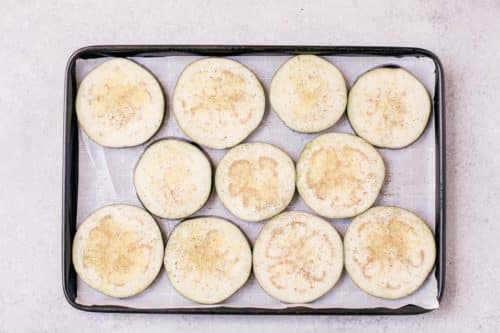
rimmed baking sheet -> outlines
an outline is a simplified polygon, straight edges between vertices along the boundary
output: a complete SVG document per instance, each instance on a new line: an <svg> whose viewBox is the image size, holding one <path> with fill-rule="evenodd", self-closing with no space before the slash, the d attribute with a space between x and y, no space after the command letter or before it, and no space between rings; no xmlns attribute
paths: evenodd
<svg viewBox="0 0 500 333"><path fill-rule="evenodd" d="M415 144L400 150L379 149L386 163L387 175L383 190L376 204L398 205L414 211L426 220L433 230L435 226L436 147L434 121L433 116L424 134ZM123 149L104 148L94 143L80 129L79 152L79 170L77 223L81 223L88 214L97 208L110 203L127 203L140 205L135 193L132 180L132 171L138 158L147 144L138 147ZM97 292L78 279L76 302L83 305L117 305L135 308L178 308L219 307L283 309L289 306L270 297L263 291L253 277L248 282L238 293L220 305L199 305L183 298L171 286L163 270L156 281L143 293L127 299L115 299ZM383 307L393 309L412 303L425 309L433 309L439 306L437 298L438 290L436 276L432 273L423 286L414 294L398 300L385 300L370 296L355 286L345 272L342 278L333 290L317 301L303 305L310 308L349 308L354 309ZM433 98L435 92L436 68L432 59L423 57L365 57L325 56L342 71L349 85L362 73L373 67L388 64L397 64L409 70L421 80ZM274 144L285 150L296 160L305 144L318 134L300 134L292 131L286 127L268 105L263 123L246 141L262 141ZM133 57L129 58L148 68L160 81L165 91L169 107L177 78L185 66L202 57L190 55L174 55L161 57ZM269 54L236 56L229 57L244 64L257 74L267 92L273 73L290 56ZM209 202L195 215L215 215L227 218L238 224L253 242L263 223L244 222L231 215L213 192ZM176 137L187 138L177 125L172 112L168 109L164 125L152 140L165 137ZM87 72L108 58L76 60L76 77L78 84ZM334 126L324 132L353 132L345 117ZM312 212L297 194L288 209ZM205 149L215 166L226 150ZM349 219L329 219L337 230L344 234ZM178 221L158 220L167 237Z"/></svg>

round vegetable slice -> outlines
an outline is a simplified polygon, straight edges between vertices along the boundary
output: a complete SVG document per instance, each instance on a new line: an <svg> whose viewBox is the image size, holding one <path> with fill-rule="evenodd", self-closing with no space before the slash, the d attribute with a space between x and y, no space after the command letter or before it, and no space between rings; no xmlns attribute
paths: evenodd
<svg viewBox="0 0 500 333"><path fill-rule="evenodd" d="M307 213L296 211L289 211L281 214L268 221L260 232L254 245L253 260L253 266L255 277L263 289L271 296L281 301L289 303L305 303L313 301L325 294L336 284L341 275L343 267L343 250L342 241L336 230L325 220Z"/></svg>
<svg viewBox="0 0 500 333"><path fill-rule="evenodd" d="M411 74L403 68L381 67L369 71L359 77L354 84L349 93L347 112L349 120L355 132L373 145L380 147L393 148L402 148L414 142L425 130L431 111L431 103L429 94L421 82Z"/></svg>
<svg viewBox="0 0 500 333"><path fill-rule="evenodd" d="M207 200L211 192L212 172L209 160L201 150L192 144L181 140L171 139L162 139L152 144L146 149L136 165L134 172L134 184L138 197L146 209L157 216L169 219L177 219L187 217L201 208Z"/></svg>
<svg viewBox="0 0 500 333"><path fill-rule="evenodd" d="M177 225L170 236L166 246L164 263L169 280L175 289L183 296L195 302L205 304L215 304L226 300L245 284L251 272L252 260L251 248L245 236L237 226L223 219L214 217L203 217L186 220Z"/></svg>
<svg viewBox="0 0 500 333"><path fill-rule="evenodd" d="M355 216L369 208L375 201L382 187L385 175L385 168L382 158L375 148L359 137L343 133L328 133L315 138L306 145L299 158L297 165L297 188L299 193L308 206L321 215L330 218L342 218Z"/></svg>
<svg viewBox="0 0 500 333"><path fill-rule="evenodd" d="M414 292L421 286L434 266L436 253L436 248L433 234L425 222L413 213L402 208L381 206L372 208L355 218L349 226L344 239L345 265L347 271L352 279L361 289L374 296L391 299L401 298Z"/></svg>
<svg viewBox="0 0 500 333"><path fill-rule="evenodd" d="M153 217L143 209L133 206L121 205L111 205L100 208L87 217L77 230L73 244L73 264L78 275L82 280L93 288L107 295L119 298L129 297L138 294L149 286L157 276L162 266L163 252L163 242L161 232Z"/></svg>
<svg viewBox="0 0 500 333"><path fill-rule="evenodd" d="M226 208L234 215L244 220L251 221L258 221L269 218L283 211L292 199L295 191L295 169L293 161L283 150L266 143L254 142L239 145L231 149L221 160L216 170L215 183L218 196Z"/></svg>
<svg viewBox="0 0 500 333"><path fill-rule="evenodd" d="M342 74L334 65L320 57L313 55L298 55L290 59L281 66L273 77L270 87L270 101L274 110L287 126L296 131L309 133L321 131L332 126L340 119L346 108L347 98L347 90L345 81Z"/></svg>
<svg viewBox="0 0 500 333"><path fill-rule="evenodd" d="M243 141L250 133L254 131L261 121L264 113L265 105L265 97L263 88L256 76L246 67L233 60L222 58L207 58L194 62L185 68L178 80L174 93L173 102L174 113L180 127L193 141L211 148L221 149L231 147Z"/></svg>
<svg viewBox="0 0 500 333"><path fill-rule="evenodd" d="M99 65L84 78L79 87L76 99L76 113L80 126L91 139L102 146L111 147L127 147L139 145L150 139L160 127L165 113L165 105L163 92L159 83L149 71L132 61L122 58L114 58Z"/></svg>

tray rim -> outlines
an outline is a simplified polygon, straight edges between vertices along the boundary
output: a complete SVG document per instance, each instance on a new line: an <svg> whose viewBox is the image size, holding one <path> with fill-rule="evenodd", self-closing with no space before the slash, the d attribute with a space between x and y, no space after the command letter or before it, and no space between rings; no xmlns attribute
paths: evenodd
<svg viewBox="0 0 500 333"><path fill-rule="evenodd" d="M71 262L72 242L76 227L76 215L78 191L78 128L74 108L74 101L76 89L75 70L76 60L109 56L131 56L154 57L175 53L183 54L188 53L209 56L228 56L232 55L268 53L290 54L311 53L321 55L354 56L426 57L432 60L436 68L435 94L433 100L433 114L435 122L436 164L436 219L435 236L437 247L436 269L435 271L438 287L437 299L440 303L444 295L446 262L446 168L445 149L446 145L445 122L445 92L444 71L440 59L432 52L424 48L385 46L337 46L323 45L319 46L301 45L176 45L159 44L149 45L120 45L93 45L80 48L73 52L67 62L65 72L63 123L62 205L62 286L65 299L75 309L92 312L124 313L215 314L267 314L282 315L286 314L315 315L401 315L420 314L436 310L423 308L415 305L408 305L394 309L381 307L375 308L328 308L316 309L300 306L283 309L270 309L246 307L234 308L220 306L209 308L188 307L184 308L134 308L111 305L83 305L76 302L76 274Z"/></svg>

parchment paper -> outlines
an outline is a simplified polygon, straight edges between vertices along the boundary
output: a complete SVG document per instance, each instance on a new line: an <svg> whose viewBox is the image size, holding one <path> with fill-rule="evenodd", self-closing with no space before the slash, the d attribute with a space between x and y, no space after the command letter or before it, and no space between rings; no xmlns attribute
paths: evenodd
<svg viewBox="0 0 500 333"><path fill-rule="evenodd" d="M432 115L429 124L421 138L415 143L404 149L397 150L379 149L385 161L387 176L382 192L376 204L394 205L403 207L415 212L427 222L434 231L435 224L435 152L434 121ZM140 204L135 194L132 177L133 167L148 143L138 147L122 149L104 148L94 143L80 130L79 155L79 183L77 223L81 223L92 211L105 205L116 203ZM330 292L321 298L304 306L312 308L342 307L347 308L365 308L378 307L397 308L410 303L429 309L437 308L437 282L433 272L419 290L410 296L396 300L386 300L370 296L354 285L345 270L342 277ZM117 299L100 294L78 278L76 302L85 305L118 305L143 308L214 307L197 304L184 298L173 289L163 268L159 276L151 286L139 295L125 299ZM435 64L428 58L402 57L404 58L327 56L343 73L350 87L360 74L373 67L390 63L401 65L417 76L434 96ZM149 58L137 57L132 59L148 68L158 79L162 85L168 100L166 119L161 129L151 140L167 137L186 137L177 124L170 108L175 83L184 67L200 57L189 55L176 55L165 57ZM264 118L260 126L246 141L262 141L274 144L288 152L295 161L306 143L320 134L299 134L288 129L271 109L268 103ZM283 308L291 306L280 302L267 295L252 276L243 288L221 305L231 307ZM256 74L263 84L267 93L272 76L278 68L290 56L272 55L246 55L231 57L249 67ZM253 242L262 226L262 222L253 223L240 220L226 211L213 190L209 202L194 215L214 215L224 217L238 224ZM106 58L89 60L78 60L76 66L78 84L87 73ZM337 124L323 132L352 132L345 115ZM300 210L313 213L297 194L287 210ZM350 219L328 219L342 235L349 224ZM157 220L166 237L178 222L173 220ZM226 150L205 149L216 166Z"/></svg>

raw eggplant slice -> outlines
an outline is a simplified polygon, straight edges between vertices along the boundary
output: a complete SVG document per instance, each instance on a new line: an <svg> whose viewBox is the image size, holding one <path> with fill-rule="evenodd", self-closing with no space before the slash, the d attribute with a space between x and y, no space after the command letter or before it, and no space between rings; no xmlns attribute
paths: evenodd
<svg viewBox="0 0 500 333"><path fill-rule="evenodd" d="M201 208L205 203L210 195L212 182L212 170L209 160L201 150L192 144L181 140L171 139L162 139L150 145L139 159L134 171L134 183L137 194L144 207L154 215L168 219L177 219L187 217Z"/></svg>
<svg viewBox="0 0 500 333"><path fill-rule="evenodd" d="M281 66L275 74L270 85L270 101L273 108L278 115L287 126L296 131L309 133L321 131L334 125L341 117L346 109L347 97L347 90L345 81L342 74L334 65L322 58L314 55L298 55L290 59Z"/></svg>
<svg viewBox="0 0 500 333"><path fill-rule="evenodd" d="M350 123L356 133L375 146L390 148L402 148L416 141L425 130L431 111L431 103L429 94L424 86L418 79L403 68L381 67L369 71L359 77L354 84L349 93L347 112Z"/></svg>
<svg viewBox="0 0 500 333"><path fill-rule="evenodd" d="M235 61L224 58L207 58L194 62L185 68L178 80L174 93L173 102L174 114L181 129L196 143L212 148L221 149L231 147L243 141L261 122L265 107L265 97L263 88L256 76L245 66Z"/></svg>
<svg viewBox="0 0 500 333"><path fill-rule="evenodd" d="M138 207L120 204L102 207L91 214L79 227L74 238L72 254L73 264L78 275L83 281L93 288L109 296L120 298L136 295L148 287L158 275L162 265L164 249L161 231L152 216L144 210Z"/></svg>
<svg viewBox="0 0 500 333"><path fill-rule="evenodd" d="M267 143L254 142L239 145L233 148L221 159L216 170L215 183L218 196L226 208L233 214L241 219L248 221L259 221L272 217L285 209L292 199L295 191L295 168L293 160L282 150Z"/></svg>
<svg viewBox="0 0 500 333"><path fill-rule="evenodd" d="M343 251L342 240L334 227L324 220L316 216L304 212L290 211L281 214L268 221L260 232L254 245L253 260L253 266L255 277L263 289L271 296L281 301L289 303L307 303L317 299L325 294L334 287L341 275L343 268Z"/></svg>
<svg viewBox="0 0 500 333"><path fill-rule="evenodd" d="M232 295L245 284L249 277L251 271L252 261L251 249L248 241L240 229L232 223L220 218L212 217L202 217L186 220L177 225L170 236L166 246L164 263L169 280L175 289L186 298L201 304L214 304L222 302Z"/></svg>
<svg viewBox="0 0 500 333"><path fill-rule="evenodd" d="M375 148L364 140L356 136L343 133L328 133L315 138L306 145L299 158L297 165L297 190L307 205L322 216L332 218L342 218L355 216L369 208L376 200L383 184L385 173L385 167L382 158Z"/></svg>
<svg viewBox="0 0 500 333"><path fill-rule="evenodd" d="M436 254L436 247L432 232L424 221L413 213L402 208L378 206L372 208L355 218L349 226L344 239L345 267L351 278L362 290L374 296L383 298L394 299L406 296L417 290L423 283L434 266Z"/></svg>
<svg viewBox="0 0 500 333"><path fill-rule="evenodd" d="M76 99L76 113L80 126L91 139L102 146L111 147L129 147L138 145L147 141L157 132L161 125L165 114L165 105L163 92L159 83L149 71L132 61L122 58L114 58L99 65L84 78L79 87Z"/></svg>

